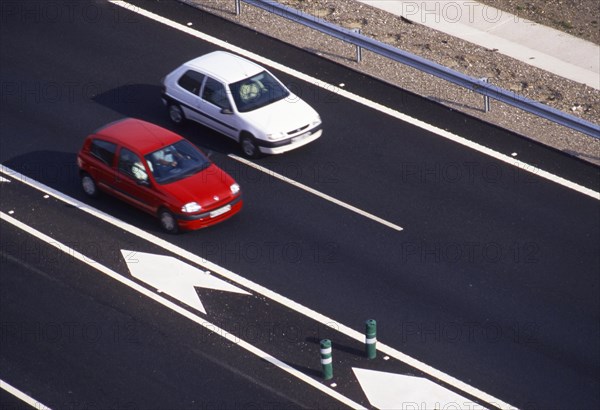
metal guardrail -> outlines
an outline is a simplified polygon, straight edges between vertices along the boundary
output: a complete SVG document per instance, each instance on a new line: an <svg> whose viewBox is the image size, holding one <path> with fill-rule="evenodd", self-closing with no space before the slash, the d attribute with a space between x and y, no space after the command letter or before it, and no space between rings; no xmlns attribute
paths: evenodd
<svg viewBox="0 0 600 410"><path fill-rule="evenodd" d="M484 79L477 79L466 75L392 46L382 43L357 32L330 23L314 16L269 0L236 0L236 14L241 12L240 2L243 2L327 34L341 40L357 46L357 52L362 48L417 69L482 95L505 103L595 138L600 139L600 126L536 101L527 98L489 83Z"/></svg>

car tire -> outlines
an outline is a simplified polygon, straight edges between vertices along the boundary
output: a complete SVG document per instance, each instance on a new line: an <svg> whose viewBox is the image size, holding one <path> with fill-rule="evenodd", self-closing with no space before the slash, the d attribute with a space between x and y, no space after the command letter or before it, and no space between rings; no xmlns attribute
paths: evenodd
<svg viewBox="0 0 600 410"><path fill-rule="evenodd" d="M256 144L253 136L249 134L243 134L240 138L240 144L243 155L248 158L258 158L260 155L260 150Z"/></svg>
<svg viewBox="0 0 600 410"><path fill-rule="evenodd" d="M177 125L178 125L182 124L185 120L185 116L180 106L176 104L170 104L168 107L169 117L172 122Z"/></svg>
<svg viewBox="0 0 600 410"><path fill-rule="evenodd" d="M175 216L169 211L167 209L161 208L158 213L158 217L161 228L166 232L170 234L174 234L178 233L179 229Z"/></svg>
<svg viewBox="0 0 600 410"><path fill-rule="evenodd" d="M96 183L92 177L87 173L82 173L81 176L81 185L84 192L87 196L95 198L99 196L100 193Z"/></svg>

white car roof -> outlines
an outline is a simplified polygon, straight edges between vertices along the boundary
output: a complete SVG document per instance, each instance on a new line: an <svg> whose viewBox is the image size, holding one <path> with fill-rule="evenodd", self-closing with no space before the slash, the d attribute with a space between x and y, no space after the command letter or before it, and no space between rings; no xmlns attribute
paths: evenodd
<svg viewBox="0 0 600 410"><path fill-rule="evenodd" d="M192 68L205 73L227 84L233 83L264 71L265 69L254 63L239 56L223 51L215 51L186 62L184 66Z"/></svg>

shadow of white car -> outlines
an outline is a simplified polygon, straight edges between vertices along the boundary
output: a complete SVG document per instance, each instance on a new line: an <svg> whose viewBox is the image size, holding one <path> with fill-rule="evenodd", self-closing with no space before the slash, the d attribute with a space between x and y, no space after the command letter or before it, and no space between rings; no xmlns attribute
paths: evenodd
<svg viewBox="0 0 600 410"><path fill-rule="evenodd" d="M222 51L216 51L191 60L185 63L163 78L162 101L168 108L170 118L176 125L186 120L192 120L209 127L233 139L239 143L245 156L256 157L262 154L280 154L308 144L321 136L322 132L320 116L312 107L293 93L266 69L237 55Z"/></svg>

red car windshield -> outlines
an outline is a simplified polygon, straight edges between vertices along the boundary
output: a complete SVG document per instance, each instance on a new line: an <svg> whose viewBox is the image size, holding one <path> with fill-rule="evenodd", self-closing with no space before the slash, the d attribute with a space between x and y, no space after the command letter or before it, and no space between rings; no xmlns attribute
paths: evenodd
<svg viewBox="0 0 600 410"><path fill-rule="evenodd" d="M154 177L157 183L162 184L170 183L197 173L209 167L211 163L207 157L192 144L185 140L182 140L176 143L160 149L145 156L148 166Z"/></svg>

